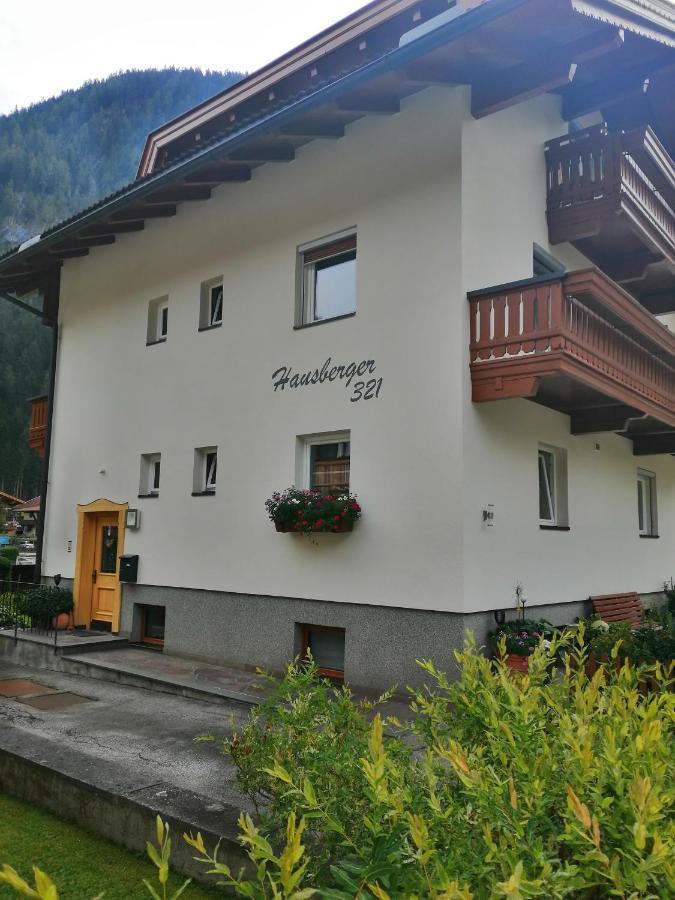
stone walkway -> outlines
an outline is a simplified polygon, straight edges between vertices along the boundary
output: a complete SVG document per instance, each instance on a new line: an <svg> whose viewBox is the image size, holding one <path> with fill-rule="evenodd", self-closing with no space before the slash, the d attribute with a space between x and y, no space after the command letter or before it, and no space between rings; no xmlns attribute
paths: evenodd
<svg viewBox="0 0 675 900"><path fill-rule="evenodd" d="M0 662L0 748L17 751L38 740L43 748L41 757L56 767L64 763L66 770L77 758L76 771L92 773L97 783L121 783L148 786L161 781L208 797L211 803L246 804L233 786L234 770L219 741L205 743L194 741L200 735L224 736L243 723L248 715L246 708L234 703L230 708L167 694L150 693L144 690L48 670L18 666ZM25 682L35 684L35 690L26 690ZM21 681L17 688L11 683ZM59 697L69 702L59 703Z"/></svg>

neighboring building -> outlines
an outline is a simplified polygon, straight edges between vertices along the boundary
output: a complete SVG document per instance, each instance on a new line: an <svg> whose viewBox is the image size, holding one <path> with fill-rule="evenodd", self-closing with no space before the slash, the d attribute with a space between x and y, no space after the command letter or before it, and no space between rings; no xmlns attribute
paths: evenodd
<svg viewBox="0 0 675 900"><path fill-rule="evenodd" d="M379 0L149 136L136 182L0 258L0 287L18 292L43 284L49 316L57 313L60 332L42 576L60 573L74 581L77 621L164 643L168 652L241 665L280 668L308 643L324 666L365 687L418 681L415 657L432 657L445 666L468 626L483 640L497 610L513 608L515 583L522 582L529 604L558 623L574 620L589 595L631 590L650 595L675 571L675 333L675 225L675 15L666 0ZM364 510L353 533L306 538L277 533L265 516L264 499L292 483L349 486ZM119 556L138 555L137 583L119 584Z"/></svg>
<svg viewBox="0 0 675 900"><path fill-rule="evenodd" d="M0 528L4 528L9 525L10 528L14 527L8 523L15 522L14 511L17 506L23 503L22 499L3 491L0 491Z"/></svg>
<svg viewBox="0 0 675 900"><path fill-rule="evenodd" d="M40 509L41 497L35 497L16 506L13 511L15 516L23 530L24 537L31 537L35 535Z"/></svg>

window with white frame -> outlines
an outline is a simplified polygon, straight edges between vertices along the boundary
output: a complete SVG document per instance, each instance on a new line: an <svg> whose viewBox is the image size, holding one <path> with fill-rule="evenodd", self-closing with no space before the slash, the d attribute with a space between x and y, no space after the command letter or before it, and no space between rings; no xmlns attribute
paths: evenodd
<svg viewBox="0 0 675 900"><path fill-rule="evenodd" d="M297 324L302 325L312 324L354 314L356 310L356 272L357 240L354 231L301 246L298 251L299 261L299 291Z"/></svg>
<svg viewBox="0 0 675 900"><path fill-rule="evenodd" d="M150 344L166 341L168 333L168 322L169 302L168 297L162 297L150 302L148 309L147 343Z"/></svg>
<svg viewBox="0 0 675 900"><path fill-rule="evenodd" d="M195 453L193 487L193 495L197 495L214 494L216 490L217 468L217 447L196 448Z"/></svg>
<svg viewBox="0 0 675 900"><path fill-rule="evenodd" d="M347 494L350 488L350 464L351 448L350 431L304 436L298 439L298 447L299 451L297 481L305 487L327 494Z"/></svg>
<svg viewBox="0 0 675 900"><path fill-rule="evenodd" d="M655 537L658 533L657 525L656 492L656 479L653 473L638 469L637 481L638 525L639 535L643 537Z"/></svg>
<svg viewBox="0 0 675 900"><path fill-rule="evenodd" d="M141 470L140 477L139 496L158 496L160 488L161 458L161 453L153 453L141 455Z"/></svg>
<svg viewBox="0 0 675 900"><path fill-rule="evenodd" d="M567 462L565 449L540 445L538 449L539 518L540 526L544 528L566 528L568 524L567 501Z"/></svg>
<svg viewBox="0 0 675 900"><path fill-rule="evenodd" d="M200 297L200 311L199 326L200 330L204 330L222 325L223 317L223 279L220 275L219 277L203 282L201 286Z"/></svg>

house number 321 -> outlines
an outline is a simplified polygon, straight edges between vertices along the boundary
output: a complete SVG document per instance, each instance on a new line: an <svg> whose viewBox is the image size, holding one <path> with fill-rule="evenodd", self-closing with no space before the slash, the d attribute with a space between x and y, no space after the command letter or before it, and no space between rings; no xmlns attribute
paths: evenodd
<svg viewBox="0 0 675 900"><path fill-rule="evenodd" d="M351 402L357 402L362 399L365 400L376 399L379 397L382 386L383 378L371 379L366 382L360 381L354 383L352 395L350 399Z"/></svg>

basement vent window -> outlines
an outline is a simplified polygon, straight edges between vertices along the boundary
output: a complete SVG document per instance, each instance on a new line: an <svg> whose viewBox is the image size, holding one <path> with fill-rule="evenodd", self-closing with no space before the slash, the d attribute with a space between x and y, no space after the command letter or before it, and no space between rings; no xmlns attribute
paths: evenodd
<svg viewBox="0 0 675 900"><path fill-rule="evenodd" d="M302 626L302 640L303 644L302 653L305 658L311 657L317 666L319 673L325 677L337 680L344 680L345 652L345 630L340 628L325 627L306 624Z"/></svg>
<svg viewBox="0 0 675 900"><path fill-rule="evenodd" d="M148 345L159 343L166 341L168 333L168 320L169 304L168 297L165 296L154 300L149 303L148 311L147 342Z"/></svg>
<svg viewBox="0 0 675 900"><path fill-rule="evenodd" d="M200 307L199 330L206 330L218 327L222 325L223 317L223 277L219 276L202 283L200 293Z"/></svg>
<svg viewBox="0 0 675 900"><path fill-rule="evenodd" d="M298 292L296 326L311 325L352 315L356 312L356 267L357 245L356 234L352 232L304 245L298 249Z"/></svg>

